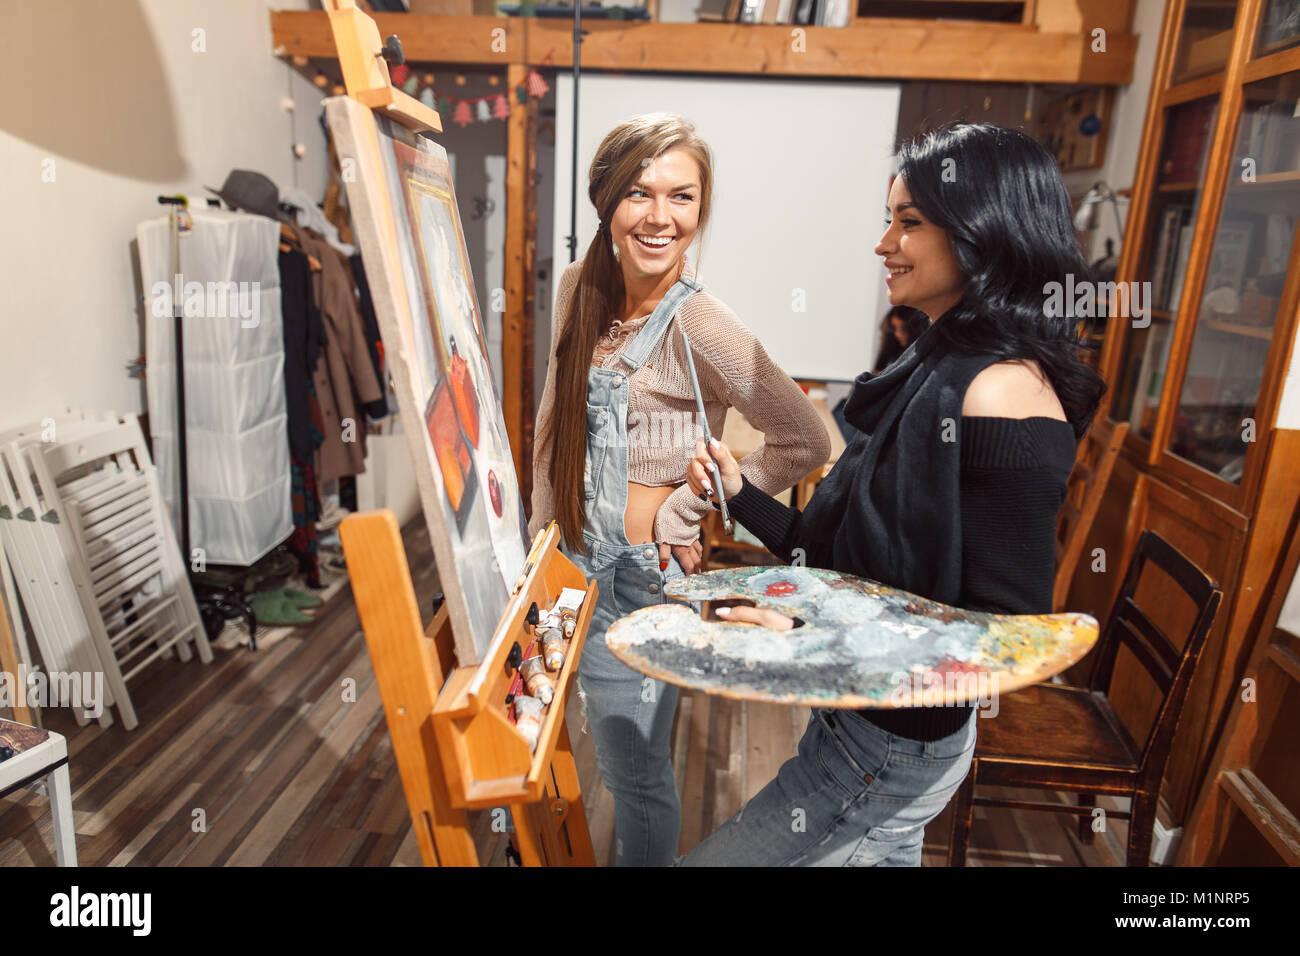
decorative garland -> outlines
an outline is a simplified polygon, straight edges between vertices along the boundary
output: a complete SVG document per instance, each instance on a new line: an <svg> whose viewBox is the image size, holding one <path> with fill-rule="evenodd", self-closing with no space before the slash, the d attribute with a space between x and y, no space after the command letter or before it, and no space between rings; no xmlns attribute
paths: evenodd
<svg viewBox="0 0 1300 956"><path fill-rule="evenodd" d="M505 92L471 98L464 98L439 95L432 83L432 73L422 77L407 65L403 64L390 68L390 76L393 83L409 95L417 97L426 106L437 111L440 115L463 127L473 123L507 119L511 113ZM524 105L530 97L540 100L549 91L549 87L535 67L526 74L523 82L514 89L517 104Z"/></svg>

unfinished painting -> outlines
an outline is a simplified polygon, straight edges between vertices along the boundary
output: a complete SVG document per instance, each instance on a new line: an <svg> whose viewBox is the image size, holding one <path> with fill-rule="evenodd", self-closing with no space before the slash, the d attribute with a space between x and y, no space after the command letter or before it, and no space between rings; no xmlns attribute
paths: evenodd
<svg viewBox="0 0 1300 956"><path fill-rule="evenodd" d="M607 644L616 657L640 672L674 684L732 698L823 707L884 708L973 703L1052 677L1081 659L1097 641L1097 620L1084 614L1002 615L958 609L839 572L797 567L727 569L680 578L665 586L664 595L682 602L704 602L706 611L718 601L749 603L803 619L805 626L787 631L704 618L686 604L664 604L638 610L614 623L606 633Z"/></svg>
<svg viewBox="0 0 1300 956"><path fill-rule="evenodd" d="M521 496L488 357L488 349L445 150L433 141L380 118L347 97L326 101L326 114L336 142L354 222L417 471L417 480L453 625L460 664L475 663L484 652L507 604L509 591L524 564L529 541Z"/></svg>

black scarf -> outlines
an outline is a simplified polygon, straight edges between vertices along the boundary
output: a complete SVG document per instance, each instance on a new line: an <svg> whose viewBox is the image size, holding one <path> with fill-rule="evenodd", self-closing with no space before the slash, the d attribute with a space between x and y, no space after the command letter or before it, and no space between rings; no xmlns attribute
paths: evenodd
<svg viewBox="0 0 1300 956"><path fill-rule="evenodd" d="M865 372L856 379L844 411L846 420L860 430L804 509L804 531L832 539L833 567L948 604L957 605L962 585L960 487L961 408L968 385L980 371L999 360L994 355L960 353L948 345L938 329L942 315L893 363L877 376Z"/></svg>

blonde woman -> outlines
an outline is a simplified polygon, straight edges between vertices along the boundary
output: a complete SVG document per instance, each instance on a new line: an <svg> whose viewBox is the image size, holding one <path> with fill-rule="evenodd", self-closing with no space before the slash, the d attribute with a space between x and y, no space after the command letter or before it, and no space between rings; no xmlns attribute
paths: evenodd
<svg viewBox="0 0 1300 956"><path fill-rule="evenodd" d="M578 672L601 777L616 802L616 860L619 865L670 865L676 853L682 815L668 751L677 688L645 677L617 661L605 647L604 632L612 622L641 607L663 602L664 583L700 567L699 523L710 507L684 484L685 469L701 430L679 330L689 337L711 431L721 435L728 406L738 408L766 439L740 463L740 471L757 487L779 494L829 457L829 437L806 396L727 306L707 292L687 263L685 253L708 220L713 184L712 153L690 123L678 116L654 113L623 122L604 138L590 167L589 196L599 216L599 229L583 259L570 265L560 277L552 338L552 353L537 423L539 450L534 467L532 533L554 518L563 533L564 550L599 587L599 597Z"/></svg>

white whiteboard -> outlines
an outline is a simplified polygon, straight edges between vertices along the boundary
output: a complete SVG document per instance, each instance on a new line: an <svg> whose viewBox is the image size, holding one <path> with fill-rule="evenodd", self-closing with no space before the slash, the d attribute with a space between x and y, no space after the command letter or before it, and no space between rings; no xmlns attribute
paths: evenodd
<svg viewBox="0 0 1300 956"><path fill-rule="evenodd" d="M898 116L899 88L896 84L763 79L586 75L580 81L577 256L584 255L599 222L587 195L587 171L597 146L609 130L630 116L657 111L676 112L691 120L714 153L715 176L711 222L689 255L709 291L717 295L755 332L773 359L794 378L850 380L874 363L880 321L888 307L883 265L873 250L882 233ZM557 85L554 247L557 272L568 263L573 77L561 73Z"/></svg>

